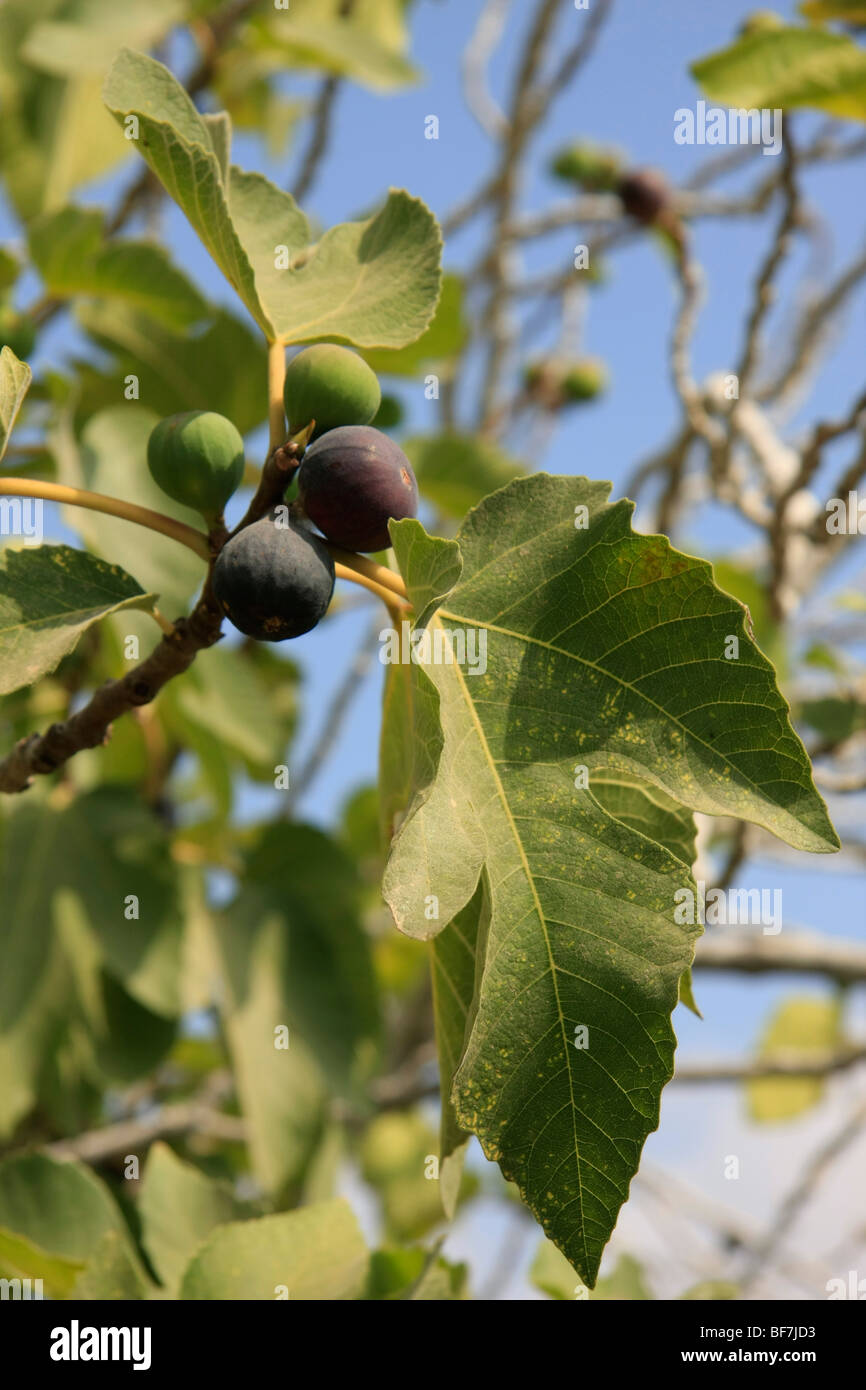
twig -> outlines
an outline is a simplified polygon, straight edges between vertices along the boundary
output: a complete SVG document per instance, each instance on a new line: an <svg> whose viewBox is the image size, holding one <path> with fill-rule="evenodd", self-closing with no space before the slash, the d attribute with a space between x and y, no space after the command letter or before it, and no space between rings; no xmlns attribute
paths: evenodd
<svg viewBox="0 0 866 1390"><path fill-rule="evenodd" d="M693 432L706 440L715 458L720 455L726 443L727 435L721 425L708 414L703 402L702 394L692 376L689 349L701 301L702 285L699 267L687 251L678 260L681 300L672 331L669 356L672 380Z"/></svg>
<svg viewBox="0 0 866 1390"><path fill-rule="evenodd" d="M643 1162L635 1181L638 1189L648 1192L678 1217L688 1214L695 1221L710 1228L717 1237L721 1236L728 1249L749 1251L755 1249L761 1241L761 1234L748 1219L699 1193L683 1182L674 1174ZM830 1271L822 1263L786 1253L786 1275L806 1289L814 1296L816 1289L823 1289Z"/></svg>
<svg viewBox="0 0 866 1390"><path fill-rule="evenodd" d="M286 814L291 816L298 802L308 791L335 746L345 717L369 670L373 658L375 639L380 627L379 617L366 628L356 653L335 692L325 714L320 733L296 776L289 779L291 788L287 802Z"/></svg>
<svg viewBox="0 0 866 1390"><path fill-rule="evenodd" d="M164 534L184 545L205 560L210 558L211 552L207 536L193 527L168 516L123 500L65 485L15 477L2 477L0 481L0 495L27 496L80 507L115 516Z"/></svg>
<svg viewBox="0 0 866 1390"><path fill-rule="evenodd" d="M339 76L331 74L322 79L312 112L312 126L310 138L299 172L291 192L296 202L302 202L310 190L329 143L336 99L341 84ZM342 0L337 12L339 18L348 18L354 7L355 0Z"/></svg>
<svg viewBox="0 0 866 1390"><path fill-rule="evenodd" d="M809 1161L796 1185L783 1201L769 1231L753 1252L742 1280L742 1286L745 1290L756 1280L761 1270L773 1257L830 1166L861 1134L866 1123L866 1103L860 1103L845 1121L817 1150Z"/></svg>
<svg viewBox="0 0 866 1390"><path fill-rule="evenodd" d="M334 107L340 84L340 79L332 74L322 80L312 112L312 128L310 140L299 173L291 190L292 196L296 202L302 203L310 189L315 178L320 163L326 152L330 137Z"/></svg>
<svg viewBox="0 0 866 1390"><path fill-rule="evenodd" d="M365 579L405 601L407 597L406 587L400 575L363 555L344 550L329 541L325 542L340 573L340 565L350 572L355 581L360 583Z"/></svg>
<svg viewBox="0 0 866 1390"><path fill-rule="evenodd" d="M674 1081L686 1083L729 1083L776 1077L824 1077L847 1070L866 1060L866 1043L859 1046L805 1055L794 1052L783 1052L755 1060L688 1064L675 1070Z"/></svg>
<svg viewBox="0 0 866 1390"><path fill-rule="evenodd" d="M861 771L856 773L834 775L824 771L816 770L815 775L816 783L827 791L839 794L857 793L866 790L866 772Z"/></svg>
<svg viewBox="0 0 866 1390"><path fill-rule="evenodd" d="M282 341L268 343L268 398L269 448L272 455L286 441L286 425L283 396L286 373L285 346Z"/></svg>
<svg viewBox="0 0 866 1390"><path fill-rule="evenodd" d="M792 233L798 224L800 215L800 201L796 179L797 159L795 147L788 128L785 136L780 181L784 200L782 214L773 241L757 276L752 295L752 306L747 324L741 358L736 370L740 400L747 394L752 373L757 360L761 330L774 298L773 282L780 266L791 248Z"/></svg>
<svg viewBox="0 0 866 1390"><path fill-rule="evenodd" d="M696 947L695 968L704 971L731 971L749 974L789 972L821 975L841 985L866 983L866 945L823 937L815 933L803 932L786 932L779 936L757 936L711 931L701 938Z"/></svg>
<svg viewBox="0 0 866 1390"><path fill-rule="evenodd" d="M798 471L777 498L768 536L771 573L768 586L774 614L778 619L782 614L780 591L785 580L788 542L787 511L792 498L809 484L821 465L823 448L830 442L857 428L862 414L866 411L866 390L858 398L844 417L834 421L821 421L813 427L809 440L802 452ZM848 489L854 486L866 462L855 459L852 469L841 478L837 490L833 495L847 498ZM830 538L826 528L826 516L820 516L813 528L812 539L817 544Z"/></svg>
<svg viewBox="0 0 866 1390"><path fill-rule="evenodd" d="M57 1159L75 1159L97 1165L117 1155L138 1154L156 1141L169 1136L193 1132L224 1143L245 1143L248 1137L248 1127L243 1117L226 1114L213 1103L200 1099L163 1105L150 1117L121 1121L74 1137L50 1143L42 1147L41 1151Z"/></svg>
<svg viewBox="0 0 866 1390"><path fill-rule="evenodd" d="M505 115L490 94L486 80L486 67L493 50L501 36L512 0L486 0L473 33L464 50L462 65L463 86L467 106L483 129L494 138L500 138L507 126Z"/></svg>
<svg viewBox="0 0 866 1390"><path fill-rule="evenodd" d="M735 875L747 856L748 824L743 821L736 821L734 825L733 840L723 869L718 877L714 882L714 887L723 890L727 889L731 883Z"/></svg>
<svg viewBox="0 0 866 1390"><path fill-rule="evenodd" d="M866 275L866 252L851 263L822 296L814 301L804 313L794 338L793 346L788 360L778 374L753 393L757 400L763 402L774 400L785 392L807 371L821 348L828 322L845 302L850 293Z"/></svg>
<svg viewBox="0 0 866 1390"><path fill-rule="evenodd" d="M490 338L481 391L479 419L482 426L494 410L496 389L503 363L509 350L511 335L506 311L509 274L509 254L506 229L511 220L522 161L530 136L565 83L571 79L593 51L598 35L610 8L610 0L598 0L584 20L581 37L568 53L554 77L546 82L538 78L550 34L561 8L559 0L539 0L523 52L510 104L507 130L491 198L494 207L493 256L489 258L490 292L482 323Z"/></svg>

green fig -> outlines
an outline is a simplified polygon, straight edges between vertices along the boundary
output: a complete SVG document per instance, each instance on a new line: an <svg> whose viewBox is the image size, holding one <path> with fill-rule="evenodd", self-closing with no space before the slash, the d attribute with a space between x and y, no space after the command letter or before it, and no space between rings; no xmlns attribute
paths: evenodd
<svg viewBox="0 0 866 1390"><path fill-rule="evenodd" d="M154 428L148 440L147 459L151 475L164 492L178 502L200 512L209 523L221 515L226 503L240 484L244 469L244 447L242 437L232 422L215 412L191 411L167 417Z"/></svg>
<svg viewBox="0 0 866 1390"><path fill-rule="evenodd" d="M554 176L565 181L575 183L591 191L607 191L614 187L623 165L623 157L619 151L579 140L558 151L551 161L550 170Z"/></svg>
<svg viewBox="0 0 866 1390"><path fill-rule="evenodd" d="M315 420L314 440L334 428L351 425L367 425L373 420L380 406L381 393L377 377L364 360L353 351L335 344L316 344L298 353L289 364L285 376L284 401L291 435Z"/></svg>

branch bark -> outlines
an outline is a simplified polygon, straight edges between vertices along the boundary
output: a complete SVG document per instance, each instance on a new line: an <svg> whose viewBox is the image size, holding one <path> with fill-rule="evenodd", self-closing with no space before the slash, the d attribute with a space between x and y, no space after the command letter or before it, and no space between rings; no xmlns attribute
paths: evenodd
<svg viewBox="0 0 866 1390"><path fill-rule="evenodd" d="M121 678L108 681L97 690L85 706L65 721L53 724L44 734L32 734L21 740L0 763L0 793L19 793L31 785L33 776L53 773L79 751L107 743L113 722L121 715L151 702L168 681L188 669L199 651L219 641L223 614L212 593L210 573L200 598L189 616L179 618L147 658Z"/></svg>

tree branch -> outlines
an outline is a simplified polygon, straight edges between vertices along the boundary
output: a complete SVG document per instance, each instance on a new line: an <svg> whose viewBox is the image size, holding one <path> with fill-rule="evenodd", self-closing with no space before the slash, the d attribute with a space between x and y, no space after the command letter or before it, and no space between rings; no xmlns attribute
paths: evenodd
<svg viewBox="0 0 866 1390"><path fill-rule="evenodd" d="M687 1064L676 1069L673 1080L684 1083L730 1083L777 1077L825 1077L848 1069L866 1060L866 1043L859 1046L805 1055L794 1052L784 1052L753 1060Z"/></svg>
<svg viewBox="0 0 866 1390"><path fill-rule="evenodd" d="M0 793L17 793L27 789L34 775L47 775L54 772L78 752L105 744L109 736L112 723L121 715L149 703L168 681L188 669L198 652L219 640L223 614L212 594L210 573L202 594L189 617L180 617L150 655L120 679L106 681L83 708L63 722L54 724L43 734L32 734L21 740L0 763Z"/></svg>
<svg viewBox="0 0 866 1390"><path fill-rule="evenodd" d="M700 939L696 948L695 967L703 971L731 971L750 974L759 974L783 972L817 974L828 978L841 985L866 982L866 945L819 936L815 933L801 932L779 936L744 936L739 933L716 933L712 931Z"/></svg>

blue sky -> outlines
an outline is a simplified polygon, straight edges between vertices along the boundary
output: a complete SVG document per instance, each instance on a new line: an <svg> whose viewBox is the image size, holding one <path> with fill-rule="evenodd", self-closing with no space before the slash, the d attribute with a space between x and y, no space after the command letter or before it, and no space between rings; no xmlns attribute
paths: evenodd
<svg viewBox="0 0 866 1390"><path fill-rule="evenodd" d="M477 0L418 0L412 16L412 55L427 76L421 86L385 97L346 86L337 104L331 151L305 209L326 225L364 213L392 186L405 187L443 216L493 168L495 149L463 106L458 60L479 11ZM569 138L588 137L621 146L635 163L657 166L680 183L709 153L673 142L674 112L700 97L687 64L728 43L753 4L666 0L663 5L617 0L593 62L552 110L550 119L533 144L522 209L541 210L567 194L545 171L549 155ZM536 465L555 472L610 478L617 496L637 462L667 439L679 415L669 380L666 346L676 298L672 270L650 238L611 256L607 283L592 293L585 333L585 350L607 361L611 388L599 402L569 415ZM837 1111L832 1097L822 1112L770 1134L747 1129L734 1091L677 1092L671 1087L665 1100L661 1133L650 1138L646 1155L728 1202L760 1215L793 1175L792 1159L816 1142ZM733 367L757 265L769 242L776 213L769 218L699 222L694 228L695 250L707 273L708 295L693 345L695 375ZM675 1022L687 1056L742 1055L756 1039L772 1003L796 989L822 993L814 982L697 978L703 1023L679 1009ZM863 878L802 856L798 864L749 863L739 883L782 887L789 920L827 933L866 937ZM325 770L299 811L318 824L330 823L349 790L376 777L381 667L373 667ZM291 649L306 673L305 737L316 734L326 701L354 652L368 615L353 612L327 622ZM862 283L812 395L792 428L845 411L861 382L866 354L866 300ZM811 171L804 186L833 229L826 253L837 270L862 249L864 199L861 163ZM688 518L676 541L686 550L727 557L754 539L747 525L716 507ZM232 293L173 207L163 222L174 255L211 296L232 305ZM568 266L575 235L567 229L533 246L526 262L529 273ZM250 137L239 137L234 159L287 184L296 165L292 158L273 163ZM500 100L508 91L524 25L513 26L491 69L491 89ZM399 387L411 432L435 429L434 405L425 400L420 382ZM785 288L797 283L809 253L799 249L780 280L783 308L769 319L769 341L785 344ZM482 223L446 246L445 264L458 270L470 264L483 242ZM721 1155L741 1149L755 1155L753 1174L735 1185L720 1182ZM44 337L42 361L57 361L70 342L69 329L60 325ZM829 586L863 584L863 546ZM717 185L725 193L741 189L772 162L758 155L745 182L739 174ZM822 1232L830 1221L846 1226L851 1192L821 1213ZM586 17L563 0L562 44ZM800 112L793 127L801 140L817 128L818 117ZM430 113L440 117L440 140L424 140L424 119ZM525 1296L520 1270L525 1254L516 1261L508 1296ZM648 1239L636 1216L627 1232L638 1247ZM258 795L244 797L243 814L257 814ZM7 212L0 206L0 234L14 232ZM481 1227L484 1239L499 1239L496 1221ZM84 196L97 203L117 178ZM264 451L263 435L250 440L250 454ZM518 2L514 11L525 20L530 6ZM769 1193L764 1163L774 1164Z"/></svg>

